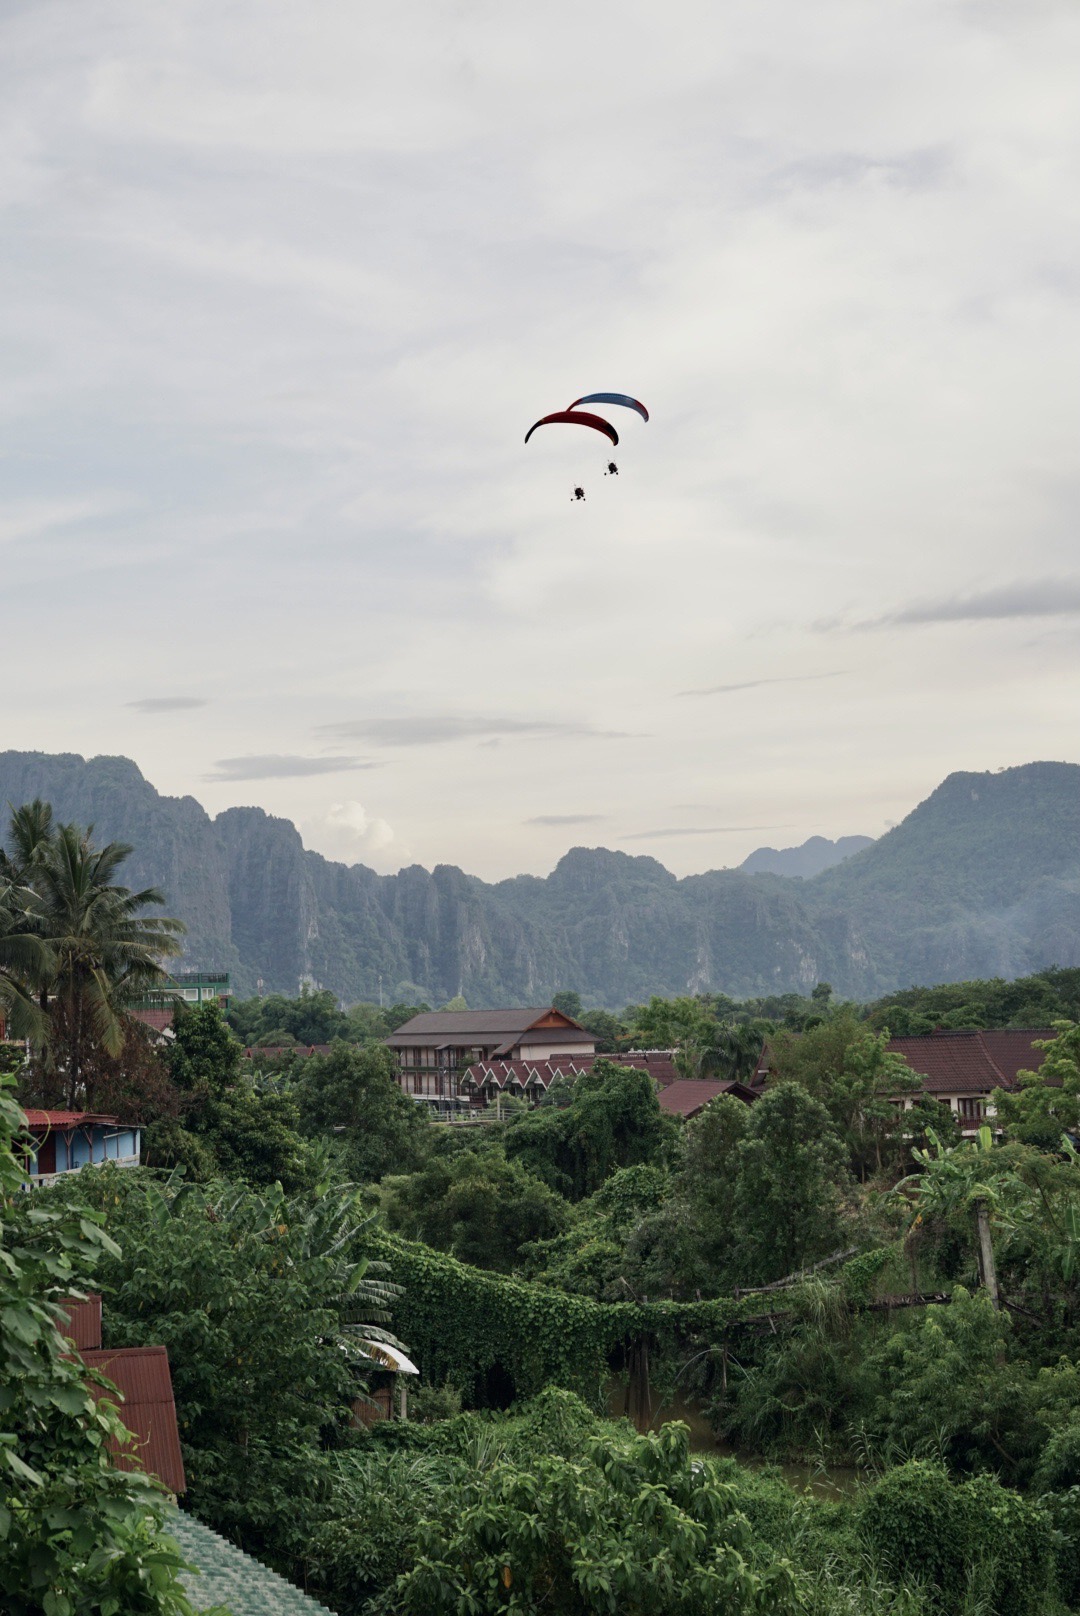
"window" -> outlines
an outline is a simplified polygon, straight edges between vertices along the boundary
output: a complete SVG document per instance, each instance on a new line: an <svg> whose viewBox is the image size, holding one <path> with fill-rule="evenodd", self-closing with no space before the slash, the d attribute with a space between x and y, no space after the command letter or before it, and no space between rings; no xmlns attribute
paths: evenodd
<svg viewBox="0 0 1080 1616"><path fill-rule="evenodd" d="M980 1097L961 1097L958 1102L958 1111L961 1118L974 1121L981 1121L985 1119L986 1113L986 1104L984 1099Z"/></svg>

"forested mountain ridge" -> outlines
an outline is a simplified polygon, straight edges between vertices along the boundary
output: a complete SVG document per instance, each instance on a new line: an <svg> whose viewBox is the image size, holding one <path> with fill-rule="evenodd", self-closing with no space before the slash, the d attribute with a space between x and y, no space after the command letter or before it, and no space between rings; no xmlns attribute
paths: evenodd
<svg viewBox="0 0 1080 1616"><path fill-rule="evenodd" d="M911 982L1019 975L1049 964L1080 964L1080 765L1038 762L994 774L952 774L894 830L810 880L733 869L677 879L654 859L603 849L573 848L547 877L523 876L488 884L452 866L410 867L388 876L330 861L304 848L294 824L254 808L233 808L211 819L193 797L162 797L127 758L0 752L0 802L17 804L41 795L60 817L95 824L98 837L132 842L131 883L161 885L188 928L186 966L230 969L238 991L295 992L300 979L313 978L350 1001L414 987L434 1003L463 991L471 1005L542 1002L559 988L575 987L588 1002L619 1006L651 995L715 989L740 997L810 987L824 978L842 995L867 998Z"/></svg>
<svg viewBox="0 0 1080 1616"><path fill-rule="evenodd" d="M797 847L778 849L765 846L755 849L739 867L749 873L765 873L810 878L839 863L871 844L874 838L858 835L843 836L834 841L821 836L813 836Z"/></svg>

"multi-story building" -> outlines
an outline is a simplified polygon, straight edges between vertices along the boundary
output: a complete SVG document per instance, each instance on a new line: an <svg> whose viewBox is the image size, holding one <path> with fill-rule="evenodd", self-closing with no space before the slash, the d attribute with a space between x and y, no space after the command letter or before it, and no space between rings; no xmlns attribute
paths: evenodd
<svg viewBox="0 0 1080 1616"><path fill-rule="evenodd" d="M1053 1029L993 1029L958 1031L940 1029L928 1034L890 1040L889 1051L903 1055L915 1074L922 1077L923 1092L949 1107L956 1117L962 1134L974 1136L985 1121L993 1125L995 1110L990 1097L994 1089L1013 1091L1019 1088L1018 1074L1021 1070L1040 1071L1046 1054L1034 1044L1055 1037ZM911 1097L904 1098L904 1109L911 1108Z"/></svg>
<svg viewBox="0 0 1080 1616"><path fill-rule="evenodd" d="M985 1121L992 1124L996 1112L990 1097L995 1089L1013 1091L1019 1088L1018 1075L1021 1070L1039 1072L1046 1053L1035 1044L1054 1038L1054 1029L938 1029L926 1034L895 1038L887 1045L889 1052L903 1056L915 1077L922 1079L922 1092L948 1107L955 1116L962 1134L973 1137ZM766 1040L752 1085L759 1090L771 1075L770 1047ZM906 1110L912 1107L915 1095L897 1096L897 1104Z"/></svg>
<svg viewBox="0 0 1080 1616"><path fill-rule="evenodd" d="M466 1072L479 1063L569 1061L573 1057L591 1058L595 1055L595 1037L572 1018L550 1006L491 1011L444 1011L420 1013L401 1026L385 1042L397 1058L399 1080L404 1091L444 1116L469 1107L472 1095L462 1087Z"/></svg>
<svg viewBox="0 0 1080 1616"><path fill-rule="evenodd" d="M231 995L229 972L176 971L151 990L131 1008L131 1015L158 1032L164 1032L171 1027L177 1001L196 1009L207 1003L217 1003L225 1010Z"/></svg>

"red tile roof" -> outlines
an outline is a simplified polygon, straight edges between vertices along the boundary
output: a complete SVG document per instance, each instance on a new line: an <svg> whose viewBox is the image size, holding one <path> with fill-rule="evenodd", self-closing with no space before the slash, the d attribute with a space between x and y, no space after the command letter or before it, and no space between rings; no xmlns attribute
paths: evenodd
<svg viewBox="0 0 1080 1616"><path fill-rule="evenodd" d="M174 1008L170 1007L135 1009L128 1012L132 1018L139 1021L153 1030L163 1032L171 1028L175 1018Z"/></svg>
<svg viewBox="0 0 1080 1616"><path fill-rule="evenodd" d="M729 1094L749 1104L758 1097L754 1092L740 1083L731 1080L709 1079L680 1079L661 1090L659 1097L660 1109L667 1113L688 1118L695 1116L714 1099L722 1095Z"/></svg>
<svg viewBox="0 0 1080 1616"><path fill-rule="evenodd" d="M683 1099L698 1099L697 1110L717 1095L737 1091L738 1099L757 1099L751 1088L719 1078L681 1078L673 1058L674 1050L651 1050L636 1050L626 1055L553 1055L550 1060L476 1060L462 1075L460 1086L480 1089L492 1083L498 1088L507 1090L512 1083L523 1090L539 1085L546 1089L559 1078L576 1078L584 1071L591 1071L597 1060L608 1060L618 1067L633 1067L638 1071L646 1071L660 1088L660 1109L686 1118L693 1113L681 1110L681 1100L668 1105L668 1095L676 1088ZM704 1093L708 1083L711 1092Z"/></svg>
<svg viewBox="0 0 1080 1616"><path fill-rule="evenodd" d="M70 1341L78 1352L100 1348L101 1336L102 1300L100 1294L90 1294L84 1299L65 1298L60 1302L67 1316L67 1322L60 1324L61 1333Z"/></svg>
<svg viewBox="0 0 1080 1616"><path fill-rule="evenodd" d="M186 1488L167 1353L164 1346L86 1350L81 1355L86 1366L98 1370L116 1385L119 1397L92 1386L93 1392L117 1405L123 1422L136 1438L136 1445L123 1448L109 1442L117 1467L123 1470L143 1470L159 1479L172 1494L185 1492Z"/></svg>
<svg viewBox="0 0 1080 1616"><path fill-rule="evenodd" d="M892 1039L888 1046L890 1051L904 1056L915 1073L923 1076L925 1091L931 1093L988 1093L995 1087L1009 1089L1016 1086L1017 1073L1023 1069L1038 1071L1045 1057L1044 1052L1033 1047L1034 1041L1054 1037L1053 1029L996 1029L965 1031L939 1031L926 1035Z"/></svg>
<svg viewBox="0 0 1080 1616"><path fill-rule="evenodd" d="M66 1129L79 1126L95 1124L108 1125L119 1125L119 1119L116 1115L87 1112L65 1111L51 1111L35 1109L27 1109L26 1114L28 1127L32 1130L43 1128L54 1129Z"/></svg>
<svg viewBox="0 0 1080 1616"><path fill-rule="evenodd" d="M496 1060L475 1062L462 1076L462 1086L470 1079L477 1088L491 1082L504 1089L514 1083L523 1089L538 1083L545 1089L559 1077L575 1077L590 1069L593 1063L592 1057L567 1056L549 1060Z"/></svg>

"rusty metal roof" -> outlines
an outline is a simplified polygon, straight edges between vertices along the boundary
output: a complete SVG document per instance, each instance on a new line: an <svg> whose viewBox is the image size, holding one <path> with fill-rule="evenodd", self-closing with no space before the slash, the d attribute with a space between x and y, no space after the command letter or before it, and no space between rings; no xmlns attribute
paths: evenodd
<svg viewBox="0 0 1080 1616"><path fill-rule="evenodd" d="M80 1353L101 1347L102 1300L100 1294L87 1294L86 1299L62 1298L60 1302L67 1316L67 1325L61 1323L60 1329L65 1338L71 1341L75 1349Z"/></svg>
<svg viewBox="0 0 1080 1616"><path fill-rule="evenodd" d="M25 1112L28 1127L32 1130L40 1128L63 1129L92 1124L111 1125L119 1125L119 1119L116 1115L64 1110L53 1111L28 1108Z"/></svg>
<svg viewBox="0 0 1080 1616"><path fill-rule="evenodd" d="M93 1386L91 1390L117 1405L123 1422L136 1437L136 1444L125 1448L109 1442L118 1468L125 1470L142 1470L157 1477L172 1494L184 1493L186 1487L167 1352L164 1346L85 1350L81 1355L85 1364L107 1377L116 1386L120 1398Z"/></svg>

